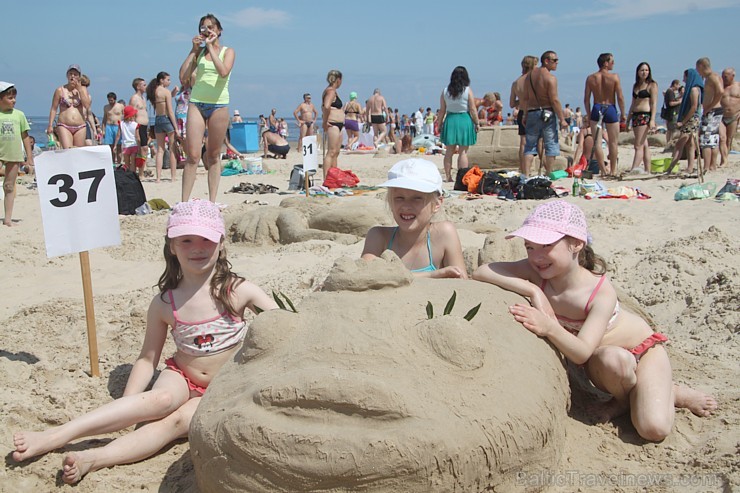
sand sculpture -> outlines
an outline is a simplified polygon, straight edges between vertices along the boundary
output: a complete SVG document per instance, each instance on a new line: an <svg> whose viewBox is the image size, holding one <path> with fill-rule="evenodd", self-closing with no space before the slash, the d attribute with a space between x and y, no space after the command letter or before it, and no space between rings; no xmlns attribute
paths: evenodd
<svg viewBox="0 0 740 493"><path fill-rule="evenodd" d="M343 244L352 244L360 240L372 226L389 223L390 217L384 207L384 202L373 197L361 198L349 202L345 201L338 205L335 198L323 201L301 197L292 197L283 200L279 207L261 207L245 213L241 211L229 213L226 219L232 241L249 243L257 245L276 244L286 244L312 240L327 240Z"/></svg>
<svg viewBox="0 0 740 493"><path fill-rule="evenodd" d="M192 422L189 441L199 489L204 492L258 491L262 492L339 491L399 492L506 491L516 486L517 474L556 468L563 443L569 393L565 371L554 349L514 322L505 308L519 297L490 285L471 281L413 279L394 254L386 251L381 259L371 262L345 258L338 260L324 284L324 291L310 294L296 306L297 312L277 310L260 314L251 325L243 347L234 360L225 365L206 393ZM441 313L454 290L457 302L449 316ZM481 301L483 306L470 322L463 315ZM427 301L434 306L434 318L427 318Z"/></svg>

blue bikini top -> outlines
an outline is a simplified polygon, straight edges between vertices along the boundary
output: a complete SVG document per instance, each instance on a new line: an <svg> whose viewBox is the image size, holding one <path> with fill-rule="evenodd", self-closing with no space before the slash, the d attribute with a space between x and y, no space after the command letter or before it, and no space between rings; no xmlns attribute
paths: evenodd
<svg viewBox="0 0 740 493"><path fill-rule="evenodd" d="M411 270L412 273L425 272L430 272L438 270L433 263L433 259L431 246L431 242L430 231L427 231L427 245L429 260L429 265L425 267L419 269L415 269ZM393 232L388 244L387 249L392 249L392 245L397 231L398 231L398 227L396 227Z"/></svg>

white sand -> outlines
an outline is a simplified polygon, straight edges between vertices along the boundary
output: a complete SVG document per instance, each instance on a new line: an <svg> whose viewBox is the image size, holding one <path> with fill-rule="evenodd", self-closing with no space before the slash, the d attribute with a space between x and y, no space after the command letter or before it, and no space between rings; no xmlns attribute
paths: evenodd
<svg viewBox="0 0 740 493"><path fill-rule="evenodd" d="M712 418L699 418L684 410L677 411L674 433L661 444L644 444L625 417L605 425L589 425L577 396L565 425L565 445L555 479L546 474L522 478L531 486L552 480L552 491L633 491L639 474L666 474L676 482L647 487L644 491L729 491L740 487L737 458L740 392L737 387L740 280L738 231L740 204L709 200L673 202L673 195L681 179L638 182L652 200L589 200L568 197L585 210L597 252L608 258L613 281L640 303L672 342L668 345L676 380L717 396L721 407ZM166 213L121 218L122 247L99 249L90 253L102 378L90 378L79 262L76 255L47 259L37 192L19 185L15 208L16 228L0 228L3 303L0 312L7 339L0 350L0 420L6 461L0 473L0 491L47 491L71 488L56 480L65 450L56 451L18 466L10 457L13 430L39 430L65 421L121 395L130 367L138 354L144 332L146 309L163 266L161 252ZM282 245L229 244L229 257L236 270L268 291L280 290L297 303L322 283L335 260L342 256L358 257L363 243L320 239ZM187 442L181 442L140 463L98 471L87 476L74 491L196 491L195 480ZM489 231L497 231L487 254L509 259L518 248L501 240L505 232L518 226L537 201L507 202L488 197L473 202L451 197L443 205L447 218L457 223L467 258L476 261ZM340 156L340 167L353 169L367 185L380 183L397 157ZM242 181L270 183L286 190L289 170L298 160L294 154L286 161L265 160L274 175L222 177L221 192ZM218 201L228 204L227 217L270 206L242 203L258 200L277 206L285 196L220 193ZM175 203L180 195L180 183L144 183L148 197ZM729 166L705 177L721 187L727 178L740 175L740 158L732 154ZM69 445L67 451L103 444L116 434ZM193 196L207 198L205 174L200 169ZM351 204L359 198L314 198L319 203ZM620 148L621 164L631 163L632 149ZM169 340L163 354L170 354L175 348ZM441 166L441 155L430 159ZM522 360L523 371L531 364Z"/></svg>

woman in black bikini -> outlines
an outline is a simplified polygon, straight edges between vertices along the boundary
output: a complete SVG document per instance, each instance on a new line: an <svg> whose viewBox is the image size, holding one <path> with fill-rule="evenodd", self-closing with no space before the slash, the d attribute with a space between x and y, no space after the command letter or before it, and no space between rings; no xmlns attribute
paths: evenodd
<svg viewBox="0 0 740 493"><path fill-rule="evenodd" d="M337 161L341 146L342 139L341 132L344 127L345 115L343 109L343 104L337 93L337 89L341 86L342 80L342 75L340 71L336 70L330 70L327 76L327 81L329 85L324 91L322 95L322 122L327 141L327 145L326 156L324 157L323 170L325 180L329 169L337 167Z"/></svg>
<svg viewBox="0 0 740 493"><path fill-rule="evenodd" d="M635 80L632 93L632 102L627 120L632 126L634 134L634 148L635 152L632 165L631 172L639 172L639 167L642 161L646 173L650 173L650 152L647 135L653 133L657 127L655 122L658 97L658 85L652 78L651 68L647 62L643 62L637 65Z"/></svg>
<svg viewBox="0 0 740 493"><path fill-rule="evenodd" d="M68 83L57 88L54 93L49 116L49 121L46 133L50 135L54 130L53 125L58 109L59 113L56 129L56 133L60 146L64 149L75 147L81 147L85 145L86 125L83 112L90 109L90 99L88 91L81 83L81 72L78 65L70 65L66 74Z"/></svg>

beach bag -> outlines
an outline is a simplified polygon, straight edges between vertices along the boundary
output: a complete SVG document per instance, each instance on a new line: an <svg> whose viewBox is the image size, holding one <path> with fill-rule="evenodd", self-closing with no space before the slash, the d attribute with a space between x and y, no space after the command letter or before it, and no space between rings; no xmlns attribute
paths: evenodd
<svg viewBox="0 0 740 493"><path fill-rule="evenodd" d="M330 188L355 187L360 181L356 174L349 170L345 170L335 167L328 170L326 178L323 184L324 187Z"/></svg>
<svg viewBox="0 0 740 493"><path fill-rule="evenodd" d="M520 179L518 176L510 177L496 171L489 171L485 173L480 182L479 194L502 196L513 199L518 188Z"/></svg>
<svg viewBox="0 0 740 493"><path fill-rule="evenodd" d="M689 185L681 186L676 192L674 196L674 201L701 199L713 197L717 187L715 183L711 182L701 184L698 183Z"/></svg>
<svg viewBox="0 0 740 493"><path fill-rule="evenodd" d="M463 178L471 168L467 167L468 168L461 168L457 170L455 182L453 189L457 191L466 191L468 190L467 186L463 182Z"/></svg>
<svg viewBox="0 0 740 493"><path fill-rule="evenodd" d="M557 195L555 191L551 186L551 182L549 179L542 177L534 177L527 180L520 186L520 190L517 199L525 199L540 200L554 197Z"/></svg>
<svg viewBox="0 0 740 493"><path fill-rule="evenodd" d="M122 215L131 215L135 214L136 209L147 201L143 187L136 172L124 170L123 166L119 166L114 171L114 176L116 187L118 207L118 213Z"/></svg>
<svg viewBox="0 0 740 493"><path fill-rule="evenodd" d="M304 174L303 165L299 164L300 165L295 165L291 171L288 190L304 190L305 180ZM313 186L313 178L309 175L309 187Z"/></svg>
<svg viewBox="0 0 740 493"><path fill-rule="evenodd" d="M468 192L473 193L478 193L480 182L483 176L483 173L477 165L471 168L464 176L462 179L462 182Z"/></svg>

